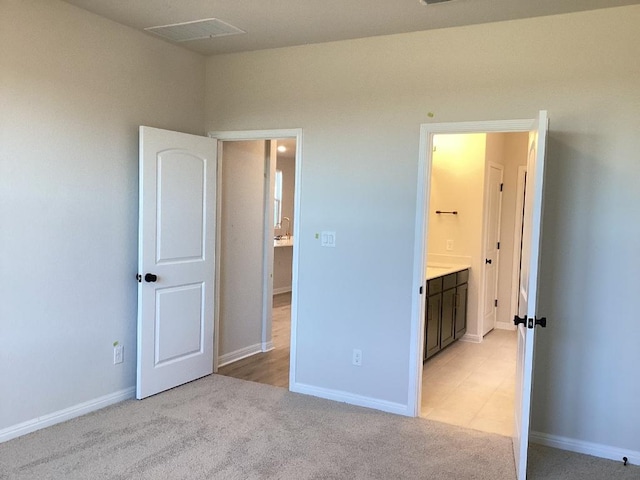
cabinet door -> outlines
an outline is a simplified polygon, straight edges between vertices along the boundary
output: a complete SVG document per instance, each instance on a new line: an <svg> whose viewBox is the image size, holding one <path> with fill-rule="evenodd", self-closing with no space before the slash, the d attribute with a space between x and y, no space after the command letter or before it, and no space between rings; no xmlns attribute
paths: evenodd
<svg viewBox="0 0 640 480"><path fill-rule="evenodd" d="M427 297L426 321L425 360L435 354L440 350L440 325L441 303L441 294L438 294Z"/></svg>
<svg viewBox="0 0 640 480"><path fill-rule="evenodd" d="M455 324L455 338L458 339L462 337L466 333L467 319L467 306L468 284L459 285L456 290Z"/></svg>
<svg viewBox="0 0 640 480"><path fill-rule="evenodd" d="M440 341L440 349L445 347L454 341L454 326L455 302L456 288L445 290L442 294L442 315Z"/></svg>

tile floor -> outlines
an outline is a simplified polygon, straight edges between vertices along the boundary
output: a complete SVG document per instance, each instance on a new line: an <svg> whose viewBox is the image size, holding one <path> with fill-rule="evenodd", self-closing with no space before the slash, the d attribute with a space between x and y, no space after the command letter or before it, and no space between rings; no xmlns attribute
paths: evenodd
<svg viewBox="0 0 640 480"><path fill-rule="evenodd" d="M458 341L430 359L424 365L423 374L422 417L433 420L511 437L513 429L516 354L517 342L516 331L494 330L485 336L484 341L479 344Z"/></svg>

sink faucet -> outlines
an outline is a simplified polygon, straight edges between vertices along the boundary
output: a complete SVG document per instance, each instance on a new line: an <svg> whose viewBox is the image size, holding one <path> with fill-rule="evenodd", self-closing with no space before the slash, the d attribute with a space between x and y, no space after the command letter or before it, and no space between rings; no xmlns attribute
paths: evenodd
<svg viewBox="0 0 640 480"><path fill-rule="evenodd" d="M287 227L285 230L285 237L289 237L290 235L289 231L290 227L290 218L285 216L281 218L287 221Z"/></svg>

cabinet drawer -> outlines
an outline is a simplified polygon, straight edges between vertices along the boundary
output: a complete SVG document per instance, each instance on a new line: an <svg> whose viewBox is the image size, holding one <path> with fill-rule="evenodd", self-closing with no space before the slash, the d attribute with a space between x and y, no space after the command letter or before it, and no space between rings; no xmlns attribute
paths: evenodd
<svg viewBox="0 0 640 480"><path fill-rule="evenodd" d="M456 273L452 273L454 274L450 274L443 277L443 282L442 289L445 290L452 288L456 286L456 279L457 281Z"/></svg>
<svg viewBox="0 0 640 480"><path fill-rule="evenodd" d="M440 293L442 290L442 277L438 277L427 282L427 295L430 296L434 294Z"/></svg>
<svg viewBox="0 0 640 480"><path fill-rule="evenodd" d="M457 273L457 285L468 283L469 274L469 270L467 269Z"/></svg>

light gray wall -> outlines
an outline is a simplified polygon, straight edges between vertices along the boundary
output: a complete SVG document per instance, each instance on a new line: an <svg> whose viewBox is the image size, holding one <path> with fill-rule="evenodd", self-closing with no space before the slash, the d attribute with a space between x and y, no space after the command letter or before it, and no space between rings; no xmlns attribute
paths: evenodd
<svg viewBox="0 0 640 480"><path fill-rule="evenodd" d="M540 310L551 324L538 337L532 429L554 435L640 451L640 410L634 407L639 397L640 325L636 317L636 277L640 267L638 204L640 97L640 6L632 6L567 15L215 57L207 62L207 129L218 130L303 127L304 131L300 237L297 382L399 404L407 404L410 333L414 227L419 123L473 120L534 118L540 108L548 109L551 120L548 148L547 193L545 198ZM337 248L321 248L314 233L329 229L337 231ZM362 367L351 366L352 348L362 348Z"/></svg>
<svg viewBox="0 0 640 480"><path fill-rule="evenodd" d="M56 0L4 0L0 2L0 337L2 344L0 351L0 429L134 386L135 382L137 284L135 279L137 260L138 130L140 124L199 134L203 134L204 58L113 23ZM124 344L124 364L113 366L113 341Z"/></svg>
<svg viewBox="0 0 640 480"><path fill-rule="evenodd" d="M262 340L264 221L265 176L265 141L259 141L229 141L223 143L221 198L221 213L219 225L221 234L219 259L220 264L219 356L229 355L254 346L254 352Z"/></svg>

